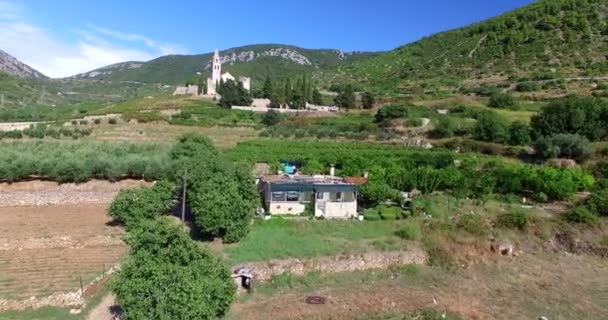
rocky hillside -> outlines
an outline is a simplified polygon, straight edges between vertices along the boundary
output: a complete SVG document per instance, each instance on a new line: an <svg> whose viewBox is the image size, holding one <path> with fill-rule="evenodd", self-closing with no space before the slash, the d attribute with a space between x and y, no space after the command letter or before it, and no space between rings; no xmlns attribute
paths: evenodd
<svg viewBox="0 0 608 320"><path fill-rule="evenodd" d="M419 88L457 87L466 82L509 82L560 78L608 75L608 0L539 0L533 4L476 24L427 37L384 54L337 68L331 72L322 72L319 77L328 82L352 82L398 92L405 92Z"/></svg>
<svg viewBox="0 0 608 320"><path fill-rule="evenodd" d="M0 49L0 70L11 75L22 78L39 79L47 77L38 71L34 69L5 52Z"/></svg>
<svg viewBox="0 0 608 320"><path fill-rule="evenodd" d="M306 49L293 46L273 44L266 45L253 45L229 49L220 52L223 62L223 70L231 72L235 76L249 76L256 80L261 80L268 76L276 78L282 78L304 73L309 73L321 68L336 67L376 55L376 53L360 52L345 52L329 49ZM146 62L125 62L112 65L74 76L74 78L81 79L112 80L144 82L155 82L167 84L180 84L191 80L197 76L197 72L207 74L211 64L212 53L195 55L173 55L165 56Z"/></svg>

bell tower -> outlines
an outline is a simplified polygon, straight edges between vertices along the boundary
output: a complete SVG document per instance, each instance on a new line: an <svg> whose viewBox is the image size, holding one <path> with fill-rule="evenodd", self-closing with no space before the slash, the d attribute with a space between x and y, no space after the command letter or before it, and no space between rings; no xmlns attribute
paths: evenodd
<svg viewBox="0 0 608 320"><path fill-rule="evenodd" d="M216 49L214 53L212 65L212 80L214 84L219 84L221 77L221 61L219 53L217 49Z"/></svg>

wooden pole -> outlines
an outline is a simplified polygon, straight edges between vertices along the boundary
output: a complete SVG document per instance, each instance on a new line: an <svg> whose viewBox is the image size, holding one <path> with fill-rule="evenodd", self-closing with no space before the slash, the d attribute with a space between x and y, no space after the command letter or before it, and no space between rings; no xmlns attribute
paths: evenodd
<svg viewBox="0 0 608 320"><path fill-rule="evenodd" d="M184 222L185 222L186 203L186 198L187 184L186 180L187 174L187 168L186 168L183 179L183 187L182 200L182 204L181 221Z"/></svg>
<svg viewBox="0 0 608 320"><path fill-rule="evenodd" d="M80 275L79 278L80 286L81 290L81 294L84 295L84 291L83 286L82 278Z"/></svg>

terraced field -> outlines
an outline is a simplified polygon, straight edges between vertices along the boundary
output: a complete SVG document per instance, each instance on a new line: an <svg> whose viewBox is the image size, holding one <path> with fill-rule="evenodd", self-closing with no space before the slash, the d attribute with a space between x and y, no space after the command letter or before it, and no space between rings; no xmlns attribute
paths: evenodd
<svg viewBox="0 0 608 320"><path fill-rule="evenodd" d="M121 240L122 228L112 224L106 213L106 208L115 193L122 187L133 187L146 183L137 181L126 181L114 184L98 181L94 181L80 185L59 185L49 182L31 181L11 185L1 184L0 188L4 201L0 202L0 310L15 309L32 306L69 304L62 295L80 290L80 279L86 285L118 263L127 252L127 248ZM21 199L19 203L8 201L13 198Z"/></svg>

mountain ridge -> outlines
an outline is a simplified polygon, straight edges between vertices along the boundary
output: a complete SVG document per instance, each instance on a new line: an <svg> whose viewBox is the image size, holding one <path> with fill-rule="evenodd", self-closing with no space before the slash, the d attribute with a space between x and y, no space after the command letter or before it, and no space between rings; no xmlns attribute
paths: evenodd
<svg viewBox="0 0 608 320"><path fill-rule="evenodd" d="M0 49L0 70L6 73L20 78L39 79L44 79L49 78L43 74L35 69L17 59L17 58Z"/></svg>
<svg viewBox="0 0 608 320"><path fill-rule="evenodd" d="M345 52L335 49L308 49L290 45L278 44L256 44L230 48L220 52L225 71L229 71L235 75L244 75L249 76L256 80L260 80L268 76L279 78L289 77L303 72L310 73L317 69L337 66L373 56L380 53L359 51ZM70 77L76 79L85 79L154 82L170 84L180 84L193 78L198 73L206 73L209 68L213 53L208 53L189 55L166 55L145 62L139 61L128 61L106 66Z"/></svg>

